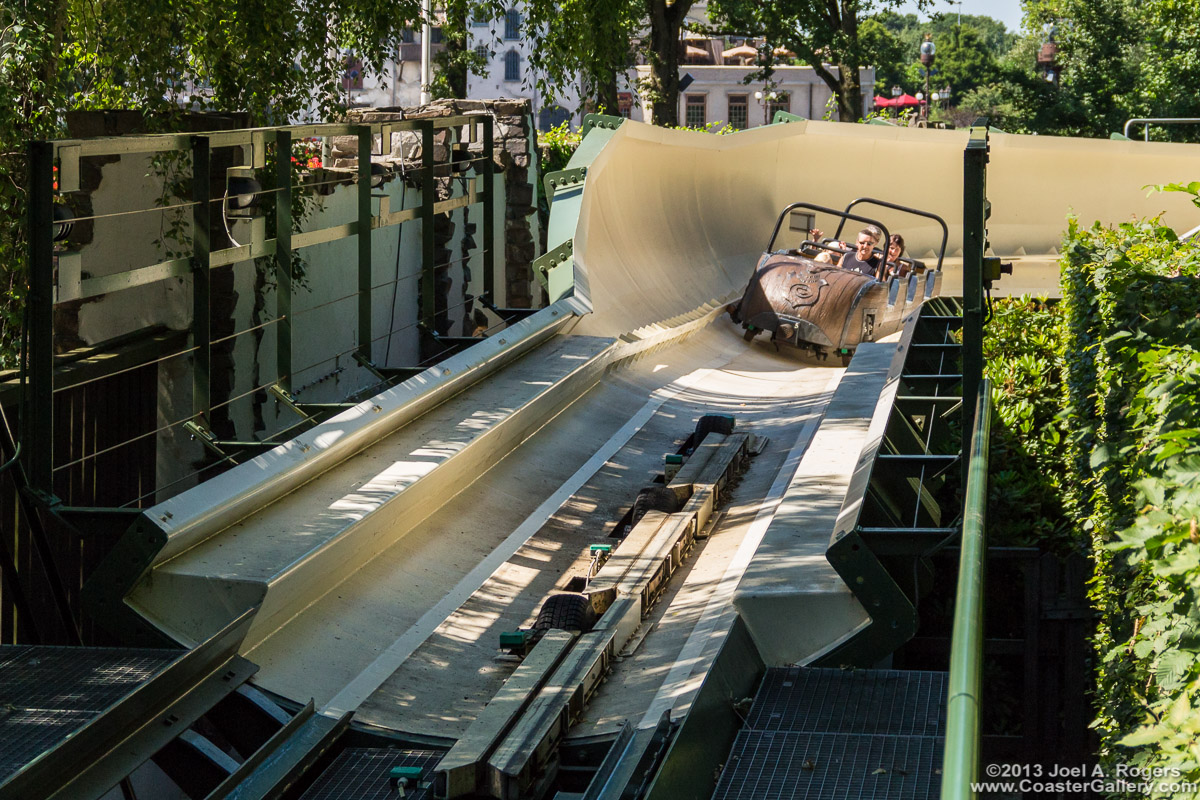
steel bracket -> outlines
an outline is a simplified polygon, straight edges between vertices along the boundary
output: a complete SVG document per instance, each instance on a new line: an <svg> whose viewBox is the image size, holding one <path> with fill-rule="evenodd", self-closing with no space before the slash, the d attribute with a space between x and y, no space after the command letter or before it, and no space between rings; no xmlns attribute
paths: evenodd
<svg viewBox="0 0 1200 800"><path fill-rule="evenodd" d="M555 191L571 188L583 184L586 180L588 167L584 167L548 172L543 179L543 183L548 206L553 206Z"/></svg>

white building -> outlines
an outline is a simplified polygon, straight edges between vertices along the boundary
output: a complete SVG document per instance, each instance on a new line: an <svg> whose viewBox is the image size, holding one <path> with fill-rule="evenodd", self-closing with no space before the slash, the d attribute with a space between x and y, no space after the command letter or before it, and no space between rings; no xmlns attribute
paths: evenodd
<svg viewBox="0 0 1200 800"><path fill-rule="evenodd" d="M794 66L792 54L777 49L771 79L746 85L745 79L758 69L755 63L760 40L728 37L707 39L688 39L682 42L683 57L678 115L680 123L694 128L719 121L738 129L767 124L778 109L810 119L838 118L830 89L810 66ZM530 68L530 41L524 34L525 21L523 0L514 0L501 20L479 19L469 21L468 44L488 61L483 75L468 75L467 97L475 99L530 98L539 130L546 130L568 119L578 126L586 109L582 109L577 86L561 87L552 101L540 95ZM405 37L395 60L388 63L384 82L361 76L361 67L349 58L343 84L351 105L362 107L416 106L420 99L420 34ZM648 77L650 67L638 64L621 81L617 114L639 120L648 118L648 105L640 102L635 89L639 80ZM860 69L864 115L870 111L875 87L874 68ZM689 14L689 21L703 22L706 11L703 3L697 3ZM440 27L433 27L432 46L435 53L442 48Z"/></svg>

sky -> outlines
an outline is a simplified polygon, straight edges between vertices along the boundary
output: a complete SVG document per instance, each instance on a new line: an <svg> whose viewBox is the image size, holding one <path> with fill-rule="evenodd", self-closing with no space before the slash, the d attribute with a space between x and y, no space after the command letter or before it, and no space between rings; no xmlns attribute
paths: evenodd
<svg viewBox="0 0 1200 800"><path fill-rule="evenodd" d="M1020 0L962 0L961 4L950 0L934 0L932 8L924 12L918 11L915 2L908 1L900 3L895 10L900 14L915 13L922 19L928 19L930 13L940 11L953 14L961 8L962 14L986 15L1003 22L1010 32L1020 32L1022 15Z"/></svg>

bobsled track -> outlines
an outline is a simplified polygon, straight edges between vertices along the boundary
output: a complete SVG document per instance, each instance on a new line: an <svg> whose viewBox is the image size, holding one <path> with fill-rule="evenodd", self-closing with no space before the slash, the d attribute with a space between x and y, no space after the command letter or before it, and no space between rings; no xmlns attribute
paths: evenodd
<svg viewBox="0 0 1200 800"><path fill-rule="evenodd" d="M934 797L941 773L938 707L946 695L940 673L867 672L874 688L841 685L851 673L793 668L885 660L890 639L878 630L892 609L864 607L863 587L849 587L825 551L872 506L866 483L878 457L890 457L889 419L900 400L946 412L952 379L906 380L901 372L935 374L952 346L952 301L922 319L923 275L893 293L908 315L900 333L859 347L850 363L799 361L761 341L747 343L724 309L740 295L782 207L799 199L840 209L858 197L876 197L939 214L951 228L941 297L961 296L966 132L796 121L718 136L595 120L565 174L553 176L548 307L254 459L145 511L112 556L145 560L146 568L131 586L100 573L91 588L114 630L152 630L191 651L165 660L119 709L42 755L0 785L1 797L99 797L133 768L118 756L148 751L168 708L180 730L234 690L246 705L233 729L268 723L261 755L237 760L192 730L191 749L207 756L219 779L194 796L274 797L294 783L313 797L413 796L556 797L740 797L788 797L799 778L783 749L737 761L753 773L737 778L730 752L740 719L771 716L759 687L765 669L778 697L805 685L848 718L837 731L779 727L778 737L868 738L903 732L912 774L874 796ZM993 133L987 175L989 251L1016 265L1000 284L1007 294L1047 287L1067 216L1112 222L1163 211L1179 231L1192 228L1194 210L1182 195L1146 196L1146 184L1181 181L1200 172L1200 147L1018 136ZM865 208L905 235L911 254L932 264L941 231L927 220ZM904 523L942 539L959 521L930 507L924 482ZM853 703L891 680L908 687L894 707ZM633 525L626 516L646 486L652 510ZM664 478L664 457L690 448L695 450ZM831 785L803 796L849 796ZM552 630L532 639L539 611ZM542 608L556 592L580 599ZM920 730L888 728L903 716Z"/></svg>

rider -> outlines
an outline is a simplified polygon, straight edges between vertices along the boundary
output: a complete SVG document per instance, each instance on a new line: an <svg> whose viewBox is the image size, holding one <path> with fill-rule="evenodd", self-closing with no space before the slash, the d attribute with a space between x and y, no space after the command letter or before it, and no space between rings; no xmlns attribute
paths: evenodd
<svg viewBox="0 0 1200 800"><path fill-rule="evenodd" d="M843 255L839 263L842 268L855 270L872 277L876 277L880 266L881 257L873 252L882 237L882 231L874 225L869 225L858 232L853 251L848 252Z"/></svg>

